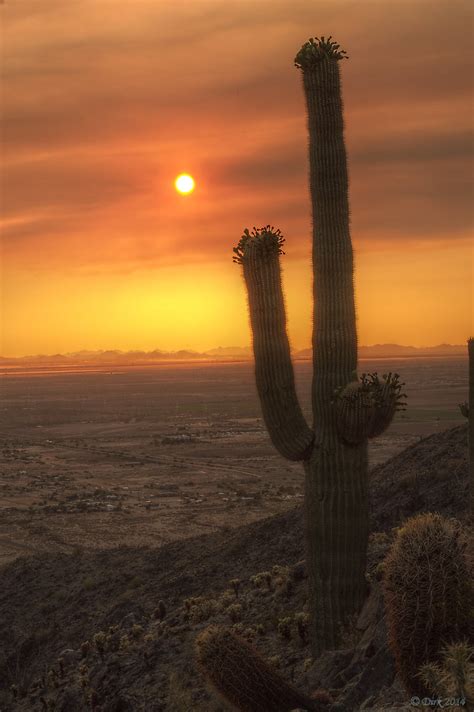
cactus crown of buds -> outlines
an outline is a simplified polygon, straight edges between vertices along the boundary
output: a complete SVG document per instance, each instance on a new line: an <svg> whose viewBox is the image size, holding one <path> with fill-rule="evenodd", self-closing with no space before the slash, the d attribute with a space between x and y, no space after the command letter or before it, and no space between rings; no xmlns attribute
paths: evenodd
<svg viewBox="0 0 474 712"><path fill-rule="evenodd" d="M251 256L265 259L273 255L285 254L282 248L282 246L285 241L279 229L276 229L272 226L268 225L261 228L253 228L252 233L246 228L237 246L232 249L234 253L233 262L243 264L246 258Z"/></svg>
<svg viewBox="0 0 474 712"><path fill-rule="evenodd" d="M340 45L331 40L331 35L326 40L323 35L321 38L310 38L307 42L303 44L296 56L294 62L296 67L303 70L311 69L317 65L320 61L329 59L338 61L342 59L347 59L348 56L345 50L340 49Z"/></svg>
<svg viewBox="0 0 474 712"><path fill-rule="evenodd" d="M381 406L385 401L387 393L390 390L396 402L396 410L407 410L403 399L408 397L402 391L402 386L407 385L400 382L399 374L391 372L382 376L383 380L382 382L376 372L368 374L363 373L358 381L353 382L359 387L347 392L347 386L341 386L334 391L332 402L335 403L340 398L348 402L354 402L360 399L364 394L371 397L376 405Z"/></svg>

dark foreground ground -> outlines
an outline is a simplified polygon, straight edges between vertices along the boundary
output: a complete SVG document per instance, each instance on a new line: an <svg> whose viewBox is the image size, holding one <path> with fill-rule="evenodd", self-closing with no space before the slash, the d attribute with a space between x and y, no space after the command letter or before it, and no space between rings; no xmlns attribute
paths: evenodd
<svg viewBox="0 0 474 712"><path fill-rule="evenodd" d="M306 611L306 591L301 506L296 507L256 522L166 544L157 549L144 546L99 550L76 547L73 553L56 550L14 560L1 569L0 606L0 638L3 642L0 662L0 711L32 712L43 710L120 712L124 711L217 712L229 709L209 692L194 663L193 644L196 634L211 622L233 626L250 639L267 658L301 689L310 692L321 686L331 691L337 702L333 710L413 710L395 672L393 660L387 648L383 604L374 570L390 545L396 526L418 511L435 511L464 520L468 488L467 425L461 425L424 437L370 471L372 533L370 541L368 573L371 589L364 611L346 635L344 650L327 653L315 662L310 659L308 644L298 635L295 616ZM270 584L259 585L253 576L269 570ZM160 599L165 603L166 617L160 621L156 611ZM238 597L229 581L239 578Z"/></svg>
<svg viewBox="0 0 474 712"><path fill-rule="evenodd" d="M42 375L7 376L3 379L0 412L0 710L36 710L179 711L215 712L227 708L207 691L194 666L192 643L198 631L211 622L225 623L243 631L281 671L307 692L321 685L331 689L345 709L362 709L364 705L382 710L407 702L406 696L394 676L393 663L385 645L383 613L377 581L372 581L372 593L358 627L348 633L346 652L311 663L307 644L298 637L294 615L305 611L306 595L302 525L303 474L299 463L287 463L274 452L262 423L255 391L252 363L169 367ZM391 528L412 514L427 508L462 517L466 499L467 455L466 425L456 405L467 397L467 359L409 359L401 361L362 362L358 371L398 372L407 384L408 411L398 414L388 432L370 444L372 519L370 567L385 553L392 535ZM296 363L296 380L303 409L310 421L311 363ZM250 578L263 571L273 571L270 589L254 586ZM162 623L153 616L160 599L168 610ZM241 579L238 601L228 581ZM105 632L106 648L100 653L100 639Z"/></svg>

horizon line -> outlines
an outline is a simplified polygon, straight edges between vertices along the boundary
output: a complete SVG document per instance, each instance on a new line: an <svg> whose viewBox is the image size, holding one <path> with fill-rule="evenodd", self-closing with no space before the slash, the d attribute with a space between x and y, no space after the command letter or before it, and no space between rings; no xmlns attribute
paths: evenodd
<svg viewBox="0 0 474 712"><path fill-rule="evenodd" d="M229 352L234 351L247 352L252 355L252 346L223 346L219 346L200 351L190 348L180 348L171 350L156 348L149 350L134 348L125 351L119 348L93 349L81 349L65 352L26 354L14 356L0 354L0 359L5 360L48 358L63 358L111 354L115 354L123 356L131 355L148 355L156 353L164 356L188 353L195 356L216 356L218 351ZM416 346L391 342L387 343L378 343L358 346L356 350L382 348L386 349L391 347L395 349L428 350L444 348L448 349L459 348L467 348L467 338L465 344L451 344L444 342L431 345ZM291 348L291 353L295 355L302 352L312 350L312 345L300 348Z"/></svg>

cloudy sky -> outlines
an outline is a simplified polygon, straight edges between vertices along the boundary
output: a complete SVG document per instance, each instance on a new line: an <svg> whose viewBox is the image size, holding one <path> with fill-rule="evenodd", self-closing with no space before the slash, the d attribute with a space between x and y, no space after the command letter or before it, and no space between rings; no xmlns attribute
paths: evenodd
<svg viewBox="0 0 474 712"><path fill-rule="evenodd" d="M470 0L185 0L8 0L0 6L4 41L2 87L4 111L2 189L2 353L9 356L90 349L206 349L221 345L248 345L250 341L246 297L240 269L232 261L232 249L245 228L270 223L280 228L287 241L283 264L291 343L296 349L309 346L311 329L310 213L305 105L300 72L292 65L297 50L311 36L332 35L350 57L341 64L350 177L351 229L355 254L359 344L394 342L417 345L464 342L472 331L473 268L472 121L473 60L471 51L474 8ZM187 171L197 180L194 194L184 197L175 193L174 178Z"/></svg>

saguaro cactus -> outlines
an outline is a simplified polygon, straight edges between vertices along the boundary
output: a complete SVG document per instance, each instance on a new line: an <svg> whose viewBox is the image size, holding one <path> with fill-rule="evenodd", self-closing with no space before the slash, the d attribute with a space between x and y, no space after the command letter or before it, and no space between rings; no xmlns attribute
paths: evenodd
<svg viewBox="0 0 474 712"><path fill-rule="evenodd" d="M316 656L325 649L337 647L340 629L347 616L360 608L366 593L365 570L368 535L367 456L367 438L380 434L390 423L402 397L397 374L385 376L382 382L376 374L357 379L357 342L353 279L353 255L349 229L348 178L344 137L339 62L346 54L336 43L322 37L307 41L296 56L295 65L302 70L309 130L310 183L312 197L314 298L312 407L314 420L312 429L306 422L297 400L288 338L279 259L284 241L280 232L269 225L250 233L247 228L234 251L234 260L242 265L248 294L255 360L256 381L264 419L271 439L279 453L288 459L303 461L305 470L305 522L310 593L312 654Z"/></svg>
<svg viewBox="0 0 474 712"><path fill-rule="evenodd" d="M474 520L474 337L470 337L467 342L469 363L469 401L459 404L460 409L462 414L468 418L469 464L469 471L470 475L469 480L470 491L469 495L470 499L470 514Z"/></svg>

